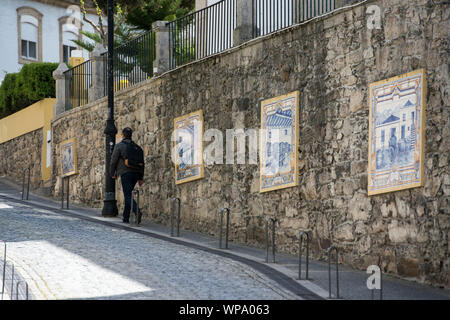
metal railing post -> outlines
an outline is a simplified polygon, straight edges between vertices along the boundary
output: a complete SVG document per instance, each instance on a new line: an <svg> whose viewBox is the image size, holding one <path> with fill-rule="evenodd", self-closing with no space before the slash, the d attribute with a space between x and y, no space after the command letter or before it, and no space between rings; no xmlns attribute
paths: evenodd
<svg viewBox="0 0 450 320"><path fill-rule="evenodd" d="M223 225L223 213L224 209L221 209L219 213L219 249L222 249L222 241Z"/></svg>
<svg viewBox="0 0 450 320"><path fill-rule="evenodd" d="M131 200L131 207L133 210L134 202L136 202L136 207L135 218L134 223L135 221L135 225L139 226L140 222L140 218L139 214L140 208L139 210L140 202L140 194L139 190L133 190ZM135 194L136 196L136 201L134 201L135 199ZM132 209L131 211L133 211Z"/></svg>
<svg viewBox="0 0 450 320"><path fill-rule="evenodd" d="M228 249L229 237L230 219L230 212L229 208L225 208L226 212L227 212L226 217L226 232L225 245L225 249Z"/></svg>
<svg viewBox="0 0 450 320"><path fill-rule="evenodd" d="M266 218L265 228L266 248L266 258L265 262L268 263L269 261L269 222L272 222L271 234L272 238L272 262L275 263L275 255L276 251L275 238L275 224L277 220L276 218Z"/></svg>
<svg viewBox="0 0 450 320"><path fill-rule="evenodd" d="M275 240L275 224L277 220L276 218L271 218L272 224L272 245L273 263L277 262L275 260L276 245Z"/></svg>
<svg viewBox="0 0 450 320"><path fill-rule="evenodd" d="M222 245L223 227L223 214L225 210L226 212L226 221L225 240L225 249L228 249L229 236L230 212L229 208L222 208L219 213L219 248L222 249Z"/></svg>
<svg viewBox="0 0 450 320"><path fill-rule="evenodd" d="M28 291L28 286L27 282L23 281L18 281L16 285L16 300L19 300L19 286L21 283L25 283L26 287L26 299L27 301L29 296Z"/></svg>
<svg viewBox="0 0 450 320"><path fill-rule="evenodd" d="M175 199L176 198L172 199L171 211L170 222L170 234L172 238L174 235L174 217L175 203Z"/></svg>
<svg viewBox="0 0 450 320"><path fill-rule="evenodd" d="M180 237L180 228L181 212L181 201L178 197L177 199L178 203L178 207L177 224L177 237Z"/></svg>
<svg viewBox="0 0 450 320"><path fill-rule="evenodd" d="M270 219L268 218L266 218L265 229L266 248L266 257L265 262L268 263L269 259L269 223Z"/></svg>
<svg viewBox="0 0 450 320"><path fill-rule="evenodd" d="M67 188L66 192L67 190L66 195L66 209L69 209L69 200L70 182L69 184L70 180L70 177L69 176L65 179L67 179Z"/></svg>
<svg viewBox="0 0 450 320"><path fill-rule="evenodd" d="M383 300L383 279L382 272L383 274L381 266L380 267L380 300Z"/></svg>
<svg viewBox="0 0 450 320"><path fill-rule="evenodd" d="M21 200L24 200L25 183L25 173L26 169L23 170L22 181L22 185Z"/></svg>
<svg viewBox="0 0 450 320"><path fill-rule="evenodd" d="M26 200L29 200L29 196L30 178L30 169L29 167L24 169L23 170L22 188L22 192L21 199L24 200L25 188L25 173L28 172L27 187L27 191Z"/></svg>
<svg viewBox="0 0 450 320"><path fill-rule="evenodd" d="M138 221L137 219L137 223L138 227L140 225L142 216L141 217L140 202L140 192L139 190L135 190L137 191L137 212L136 210L137 217Z"/></svg>
<svg viewBox="0 0 450 320"><path fill-rule="evenodd" d="M64 209L64 176L62 176L61 179L61 209Z"/></svg>
<svg viewBox="0 0 450 320"><path fill-rule="evenodd" d="M379 300L383 300L383 284L382 269L381 264L377 267L379 268L380 276L380 287L379 292L380 290L379 299ZM374 300L374 294L375 288L371 289L369 289L371 292L371 300Z"/></svg>
<svg viewBox="0 0 450 320"><path fill-rule="evenodd" d="M301 280L301 273L302 255L302 251L303 237L306 236L306 275L305 280L308 280L309 276L309 256L310 238L310 234L307 232L300 232L299 237L299 280Z"/></svg>
<svg viewBox="0 0 450 320"><path fill-rule="evenodd" d="M174 234L174 230L175 210L175 203L178 202L178 206L177 225L177 237L181 236L180 235L180 229L181 209L181 199L176 197L172 199L171 216L171 235L173 238Z"/></svg>
<svg viewBox="0 0 450 320"><path fill-rule="evenodd" d="M61 209L64 209L64 196L66 196L66 209L69 209L69 186L70 188L69 181L69 176L66 177L62 176L61 179ZM64 180L68 180L66 182L67 184L66 193L64 193Z"/></svg>
<svg viewBox="0 0 450 320"><path fill-rule="evenodd" d="M11 281L11 285L10 300L13 300L13 290L14 286L13 288L14 282L14 265L15 264L11 263L12 267L12 271L11 274L12 272Z"/></svg>
<svg viewBox="0 0 450 320"><path fill-rule="evenodd" d="M28 174L27 185L27 193L26 200L29 200L29 196L30 182L30 173L31 171L29 166L28 170Z"/></svg>
<svg viewBox="0 0 450 320"><path fill-rule="evenodd" d="M328 255L328 266L329 286L329 296L330 300L332 298L331 289L331 252L334 250L336 253L336 263L335 261L336 269L336 299L339 299L339 280L338 261L338 251L337 247L333 246L331 246L327 249Z"/></svg>
<svg viewBox="0 0 450 320"><path fill-rule="evenodd" d="M6 265L6 255L7 245L5 241L1 240L0 241L4 243L4 258L3 267L2 284L2 298L0 299L4 300L3 299L5 288L5 283Z"/></svg>

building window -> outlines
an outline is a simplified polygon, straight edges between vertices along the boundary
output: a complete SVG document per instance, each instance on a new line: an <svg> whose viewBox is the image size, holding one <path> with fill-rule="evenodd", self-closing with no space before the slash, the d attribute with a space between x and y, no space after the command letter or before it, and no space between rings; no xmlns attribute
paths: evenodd
<svg viewBox="0 0 450 320"><path fill-rule="evenodd" d="M35 61L42 61L42 14L38 11L30 7L21 7L17 9L18 22L17 26L18 30L18 51L19 63L23 64Z"/></svg>
<svg viewBox="0 0 450 320"><path fill-rule="evenodd" d="M71 56L71 52L74 50L76 50L76 47L65 45L63 45L63 62L67 64L69 63L69 59Z"/></svg>
<svg viewBox="0 0 450 320"><path fill-rule="evenodd" d="M73 50L78 50L77 45L72 41L76 40L81 41L82 37L80 30L82 30L82 23L77 19L69 16L65 16L58 19L59 23L59 32L60 54L60 62L69 63L69 59Z"/></svg>
<svg viewBox="0 0 450 320"><path fill-rule="evenodd" d="M22 58L27 59L37 60L37 56L36 47L37 46L36 42L32 41L25 40L21 40L22 48L21 47L22 54Z"/></svg>
<svg viewBox="0 0 450 320"><path fill-rule="evenodd" d="M384 146L385 138L385 130L381 130L381 142Z"/></svg>

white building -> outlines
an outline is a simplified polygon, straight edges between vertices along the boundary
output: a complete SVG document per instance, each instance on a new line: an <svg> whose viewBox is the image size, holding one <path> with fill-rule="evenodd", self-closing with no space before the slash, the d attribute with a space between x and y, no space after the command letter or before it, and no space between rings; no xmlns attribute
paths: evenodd
<svg viewBox="0 0 450 320"><path fill-rule="evenodd" d="M0 84L6 73L18 72L24 64L35 62L68 62L71 50L80 49L70 40L77 39L90 40L77 31L79 26L83 30L93 32L92 26L84 21L79 9L79 0L0 0ZM98 21L95 10L89 7L87 16L94 22ZM87 61L89 54L86 50L82 50L82 55Z"/></svg>

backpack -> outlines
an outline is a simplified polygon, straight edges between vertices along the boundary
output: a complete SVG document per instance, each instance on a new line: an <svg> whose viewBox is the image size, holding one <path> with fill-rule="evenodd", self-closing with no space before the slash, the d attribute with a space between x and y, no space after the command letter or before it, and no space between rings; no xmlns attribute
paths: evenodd
<svg viewBox="0 0 450 320"><path fill-rule="evenodd" d="M144 154L142 148L132 141L131 142L125 141L122 142L125 143L126 148L124 160L125 166L126 166L133 169L140 169L144 168Z"/></svg>

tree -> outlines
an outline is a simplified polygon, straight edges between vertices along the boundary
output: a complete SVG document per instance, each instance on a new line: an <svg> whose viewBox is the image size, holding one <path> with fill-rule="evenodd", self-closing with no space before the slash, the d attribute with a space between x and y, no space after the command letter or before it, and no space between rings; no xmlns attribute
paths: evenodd
<svg viewBox="0 0 450 320"><path fill-rule="evenodd" d="M128 42L143 30L150 30L153 22L160 20L173 20L186 14L194 8L195 0L115 0L115 11L114 15L115 25L114 31L115 35L115 47ZM104 24L103 18L106 16L107 8L107 0L91 0L96 8L98 19L97 23L91 20L87 17L86 5L84 0L80 0L80 6L84 21L88 23L94 28L95 32L84 31L80 31L84 36L94 41L94 43L99 43L107 48L107 28ZM92 42L83 40L72 40L74 43L90 52L96 47Z"/></svg>
<svg viewBox="0 0 450 320"><path fill-rule="evenodd" d="M104 20L106 10L105 7L106 0L102 2L99 0L92 0L96 8L98 20L96 23L87 17L87 12L84 0L80 0L80 8L83 16L83 20L91 25L96 33L81 31L82 34L98 43L100 43L105 47L107 47L107 26L104 25ZM118 0L116 4L114 12L114 33L119 36L117 40L120 42L127 41L132 36L130 33L131 29L124 24L127 18L127 11L128 9L138 5L143 0L131 0L123 1ZM73 42L89 51L93 50L94 46L88 42L83 41L73 40Z"/></svg>
<svg viewBox="0 0 450 320"><path fill-rule="evenodd" d="M148 0L135 7L130 7L128 13L126 22L136 29L150 30L152 26L153 22L160 20L166 20L170 21L185 15L194 8L194 0Z"/></svg>

